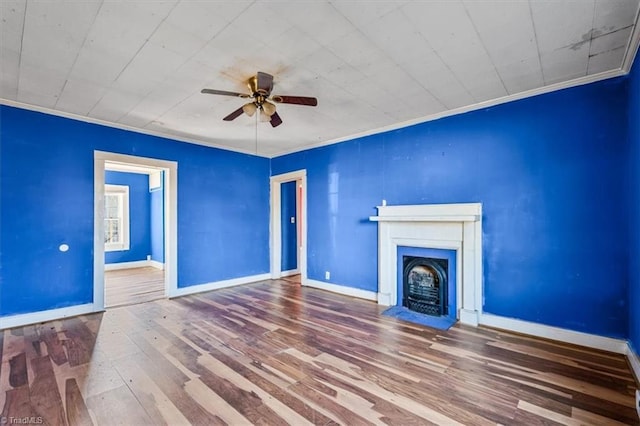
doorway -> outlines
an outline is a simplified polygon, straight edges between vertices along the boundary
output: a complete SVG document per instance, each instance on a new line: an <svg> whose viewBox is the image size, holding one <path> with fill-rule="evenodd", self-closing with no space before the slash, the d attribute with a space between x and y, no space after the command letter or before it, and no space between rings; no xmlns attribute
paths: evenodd
<svg viewBox="0 0 640 426"><path fill-rule="evenodd" d="M305 285L307 278L307 170L300 170L271 177L271 226L270 230L271 278L275 279L294 274L300 274L300 282ZM283 252L283 236L288 239L287 245L295 240L296 254L283 261L283 254L291 253L291 249L284 246L285 250ZM284 199L291 201L293 190L295 191L295 208L291 207L292 203L287 203L283 213L283 187L285 194ZM287 265L292 265L295 258L295 269L287 269ZM291 217L294 217L294 224L291 223ZM293 208L295 212L295 217L291 213ZM295 238L288 238L295 234ZM290 229L284 229L287 225Z"/></svg>
<svg viewBox="0 0 640 426"><path fill-rule="evenodd" d="M164 171L156 168L141 166L137 164L105 161L105 191L104 195L105 211L104 223L105 227L105 307L111 307L141 303L166 297L164 278Z"/></svg>
<svg viewBox="0 0 640 426"><path fill-rule="evenodd" d="M305 284L307 276L307 236L306 203L307 198L306 183L306 170L271 176L271 216L270 239L270 266L272 279L277 279L286 276L300 274L300 283Z"/></svg>
<svg viewBox="0 0 640 426"><path fill-rule="evenodd" d="M94 303L97 309L137 303L168 297L177 290L177 162L95 151L94 157Z"/></svg>
<svg viewBox="0 0 640 426"><path fill-rule="evenodd" d="M281 276L290 276L299 274L299 270L300 252L299 248L300 236L300 210L301 190L299 181L289 181L281 184Z"/></svg>

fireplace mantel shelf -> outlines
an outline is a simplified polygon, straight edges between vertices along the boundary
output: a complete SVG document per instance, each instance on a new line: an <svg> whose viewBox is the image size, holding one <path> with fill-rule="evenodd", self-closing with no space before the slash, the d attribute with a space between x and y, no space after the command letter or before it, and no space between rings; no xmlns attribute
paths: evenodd
<svg viewBox="0 0 640 426"><path fill-rule="evenodd" d="M480 215L420 215L418 216L370 216L368 220L376 222L474 222L480 219Z"/></svg>

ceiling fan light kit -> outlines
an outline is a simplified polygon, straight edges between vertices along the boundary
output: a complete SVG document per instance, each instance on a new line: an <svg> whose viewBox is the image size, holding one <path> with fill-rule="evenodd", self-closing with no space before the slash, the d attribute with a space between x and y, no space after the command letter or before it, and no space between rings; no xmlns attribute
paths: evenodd
<svg viewBox="0 0 640 426"><path fill-rule="evenodd" d="M276 112L276 106L273 104L267 101L265 101L262 105L262 109L264 113L270 117Z"/></svg>
<svg viewBox="0 0 640 426"><path fill-rule="evenodd" d="M251 117L254 115L257 109L257 107L255 103L248 103L242 106L242 108L244 113Z"/></svg>
<svg viewBox="0 0 640 426"><path fill-rule="evenodd" d="M264 110L261 110L260 114L259 121L264 122L270 122L271 120L271 116L267 114L266 114Z"/></svg>
<svg viewBox="0 0 640 426"><path fill-rule="evenodd" d="M263 72L258 72L246 82L251 94L212 89L202 89L200 93L247 98L253 98L252 102L247 103L222 119L230 122L244 113L250 117L260 110L259 119L263 122L270 122L272 127L276 127L283 123L276 110L276 105L268 100L278 103L282 103L309 106L317 106L318 102L315 97L276 95L271 96L271 92L273 88L273 76Z"/></svg>

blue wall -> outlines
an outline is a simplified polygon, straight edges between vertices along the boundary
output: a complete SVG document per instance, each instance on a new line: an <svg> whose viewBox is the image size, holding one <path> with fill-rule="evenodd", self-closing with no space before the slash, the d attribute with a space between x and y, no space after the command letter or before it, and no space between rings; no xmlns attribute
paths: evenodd
<svg viewBox="0 0 640 426"><path fill-rule="evenodd" d="M296 199L297 183L294 181L281 184L281 228L282 232L281 245L281 271L297 270L297 223L293 223L291 223L291 217L296 217L297 222L296 207Z"/></svg>
<svg viewBox="0 0 640 426"><path fill-rule="evenodd" d="M630 149L631 172L630 176L631 202L631 213L630 222L631 226L630 239L631 246L630 261L629 305L629 335L631 343L636 352L640 355L640 226L638 218L640 218L640 53L637 53L629 78L629 108L628 113Z"/></svg>
<svg viewBox="0 0 640 426"><path fill-rule="evenodd" d="M182 287L269 272L269 159L154 137L0 105L0 150L0 214L2 269L2 291L0 295L0 315L20 314L93 302L93 162L94 150L106 151L169 160L178 161L178 286ZM63 242L71 248L65 254L57 249Z"/></svg>
<svg viewBox="0 0 640 426"><path fill-rule="evenodd" d="M152 189L150 193L151 213L151 221L150 225L151 231L151 259L160 263L164 263L164 190L164 172L161 172L161 187Z"/></svg>
<svg viewBox="0 0 640 426"><path fill-rule="evenodd" d="M630 77L601 82L273 159L271 163L272 175L305 168L308 178L308 272L311 279L324 280L324 271L330 271L333 283L377 291L377 227L367 219L384 198L392 204L482 202L484 206L484 308L486 312L612 337L630 337L636 351L640 345L640 228L634 219L640 214L640 72L637 57ZM0 315L19 314L92 302L93 284L93 150L98 150L179 161L178 257L178 283L181 287L268 272L269 160L70 120L0 105ZM71 250L62 254L57 246L67 243Z"/></svg>
<svg viewBox="0 0 640 426"><path fill-rule="evenodd" d="M129 187L129 218L130 232L129 239L130 245L129 250L122 250L105 252L105 264L114 263L138 261L146 260L150 253L151 247L150 199L148 175L144 174L130 173L111 171L105 171L105 184L125 185Z"/></svg>
<svg viewBox="0 0 640 426"><path fill-rule="evenodd" d="M272 160L272 175L306 168L308 183L308 272L310 279L323 280L324 271L330 271L333 283L373 291L377 291L377 226L367 218L377 213L375 207L385 198L389 205L407 204L483 202L484 310L490 313L601 335L626 338L628 329L627 212L629 207L626 189L626 79L620 78L565 90L329 146L286 155Z"/></svg>

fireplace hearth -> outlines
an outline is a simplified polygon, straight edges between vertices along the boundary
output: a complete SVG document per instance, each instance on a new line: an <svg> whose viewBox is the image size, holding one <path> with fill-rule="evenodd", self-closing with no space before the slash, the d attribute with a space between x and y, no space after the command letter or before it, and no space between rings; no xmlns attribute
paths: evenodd
<svg viewBox="0 0 640 426"><path fill-rule="evenodd" d="M402 305L412 311L423 314L434 316L442 316L448 314L448 303L447 299L448 287L448 261L444 259L410 256L403 256L403 296Z"/></svg>

